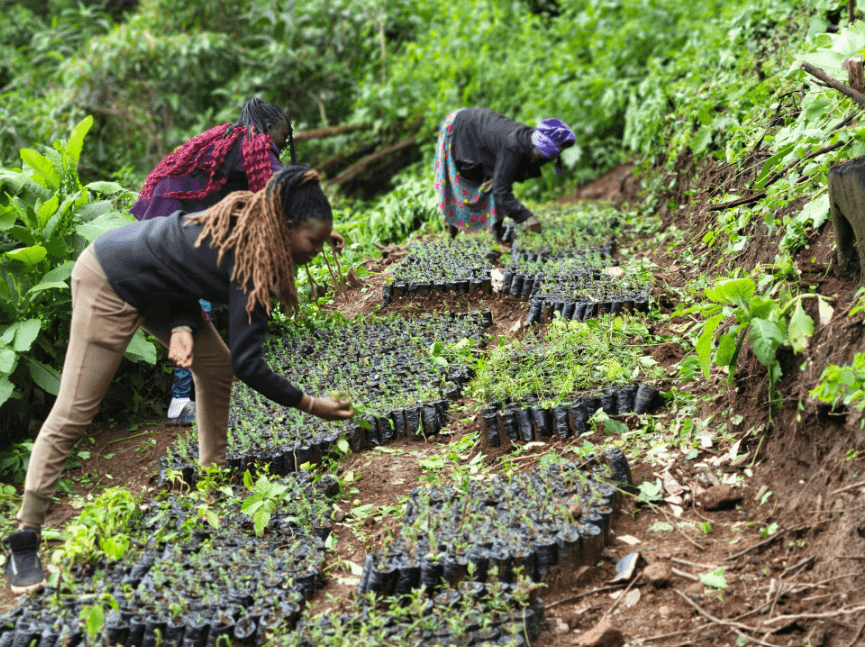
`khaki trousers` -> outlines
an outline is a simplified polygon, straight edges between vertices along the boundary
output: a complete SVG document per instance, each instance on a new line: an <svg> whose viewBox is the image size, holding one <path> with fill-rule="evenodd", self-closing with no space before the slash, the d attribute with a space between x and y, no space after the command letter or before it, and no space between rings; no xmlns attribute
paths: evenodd
<svg viewBox="0 0 865 647"><path fill-rule="evenodd" d="M172 333L167 328L149 326L136 309L121 299L111 287L90 245L81 254L74 267L71 277L72 313L70 339L63 367L58 396L36 439L27 471L22 507L17 515L19 521L28 525L41 527L67 458L73 447L93 419L134 333L140 326L167 347ZM224 466L226 453L228 416L233 375L230 352L212 324L206 322L194 338L192 372L195 385L200 464Z"/></svg>

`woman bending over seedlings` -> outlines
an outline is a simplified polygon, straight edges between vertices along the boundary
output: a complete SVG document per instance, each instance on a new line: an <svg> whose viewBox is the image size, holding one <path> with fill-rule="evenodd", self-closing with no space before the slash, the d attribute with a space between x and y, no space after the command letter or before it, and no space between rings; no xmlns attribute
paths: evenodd
<svg viewBox="0 0 865 647"><path fill-rule="evenodd" d="M200 465L225 465L230 394L234 375L269 399L327 420L343 420L352 417L351 402L307 395L268 368L263 358L262 345L271 311L270 294L273 289L288 312L298 308L293 266L310 262L332 238L332 211L315 171L292 165L276 173L259 193L234 192L204 212L189 215L180 210L166 217L130 224L105 233L81 253L73 271L71 285L73 311L70 336L58 397L36 440L28 468L22 505L17 515L20 529L7 539L12 551L6 563L7 577L15 594L41 589L45 582L38 554L40 530L68 454L94 416L133 334L140 326L169 348L169 359L192 370L199 407L198 430ZM202 313L199 298L228 306L230 349Z"/></svg>
<svg viewBox="0 0 865 647"><path fill-rule="evenodd" d="M540 167L551 160L556 159L556 173L562 173L561 151L575 144L575 135L563 121L556 119L545 119L534 129L507 118L491 109L474 107L460 109L448 115L442 124L439 134L435 160L436 181L435 187L439 197L439 204L452 238L461 228L476 229L491 227L494 237L500 243L504 218L509 217L533 231L540 231L540 221L513 196L512 183L541 176Z"/></svg>
<svg viewBox="0 0 865 647"><path fill-rule="evenodd" d="M238 122L217 126L195 137L164 158L145 180L139 199L130 211L139 220L167 217L177 211L191 213L206 210L234 191L260 191L271 176L283 168L278 157L288 142L294 164L294 146L289 115L272 104L253 98L244 103ZM167 425L190 426L195 418L195 402L190 401L192 378L189 369L177 367L174 372L171 403L168 410ZM332 243L338 251L346 242L334 231ZM210 316L212 307L205 299L199 299L202 309Z"/></svg>

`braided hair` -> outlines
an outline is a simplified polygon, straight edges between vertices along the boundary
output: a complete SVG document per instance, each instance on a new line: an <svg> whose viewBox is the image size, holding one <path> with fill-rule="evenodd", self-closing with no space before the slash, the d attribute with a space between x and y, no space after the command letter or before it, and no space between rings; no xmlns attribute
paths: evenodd
<svg viewBox="0 0 865 647"><path fill-rule="evenodd" d="M167 176L181 177L197 169L208 171L208 182L205 187L196 191L177 191L166 193L163 197L187 200L200 200L221 188L228 177L216 178L215 174L238 139L245 135L242 144L242 154L249 185L251 191L259 191L266 185L271 173L269 154L273 141L269 133L270 129L285 123L289 126L292 160L295 156L289 115L273 105L254 98L247 101L242 108L240 118L233 124L224 124L215 127L193 138L165 157L149 175L142 186L141 198L150 199L157 184Z"/></svg>
<svg viewBox="0 0 865 647"><path fill-rule="evenodd" d="M263 191L255 193L246 191L234 192L204 212L187 217L187 223L196 222L204 227L195 243L196 248L210 235L210 246L218 249L217 265L221 263L226 252L234 248L235 260L231 278L251 292L246 309L251 322L251 311L258 305L263 305L270 316L270 292L274 287L287 313L299 310L289 232L291 228L312 220L331 221L333 217L331 207L321 188L319 172L294 164L273 175Z"/></svg>

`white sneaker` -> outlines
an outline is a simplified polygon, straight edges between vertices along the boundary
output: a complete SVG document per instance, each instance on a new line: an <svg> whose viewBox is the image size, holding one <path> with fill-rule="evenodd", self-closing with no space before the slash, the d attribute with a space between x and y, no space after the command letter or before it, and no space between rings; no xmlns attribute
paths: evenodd
<svg viewBox="0 0 865 647"><path fill-rule="evenodd" d="M168 409L167 418L170 419L178 418L186 405L190 402L190 398L172 398L171 402Z"/></svg>

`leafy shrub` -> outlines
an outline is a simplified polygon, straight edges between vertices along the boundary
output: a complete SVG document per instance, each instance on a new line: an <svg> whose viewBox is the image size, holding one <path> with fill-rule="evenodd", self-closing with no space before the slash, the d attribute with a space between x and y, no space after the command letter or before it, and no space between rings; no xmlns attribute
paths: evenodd
<svg viewBox="0 0 865 647"><path fill-rule="evenodd" d="M93 121L89 116L76 126L67 142L58 141L42 153L32 149L21 149L22 169L0 169L0 336L0 411L21 426L33 413L34 400L45 404L48 395L57 395L71 320L71 298L68 282L76 259L83 249L104 231L135 220L129 213L118 211L109 201L96 199L97 194L129 197L118 184L97 181L84 186L79 181L77 169L84 139ZM139 329L126 353L127 359L155 364L156 350Z"/></svg>

